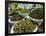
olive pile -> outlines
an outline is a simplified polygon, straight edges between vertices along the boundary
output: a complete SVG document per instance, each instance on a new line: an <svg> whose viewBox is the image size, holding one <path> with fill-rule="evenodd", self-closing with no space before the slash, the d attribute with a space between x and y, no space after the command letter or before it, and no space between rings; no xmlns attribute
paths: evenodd
<svg viewBox="0 0 46 36"><path fill-rule="evenodd" d="M17 13L12 13L8 15L11 16L12 16L11 21L17 21L23 19L23 17Z"/></svg>
<svg viewBox="0 0 46 36"><path fill-rule="evenodd" d="M23 17L18 15L14 15L16 16L13 16L11 20L13 21L17 21L23 19Z"/></svg>
<svg viewBox="0 0 46 36"><path fill-rule="evenodd" d="M22 33L33 32L35 29L36 27L37 26L30 21L28 20L22 20L18 22L17 22L15 26L14 25L14 29L13 29L15 33Z"/></svg>
<svg viewBox="0 0 46 36"><path fill-rule="evenodd" d="M29 13L29 16L36 19L43 19L44 15L43 17L43 8L37 8L37 9L32 11L32 13Z"/></svg>

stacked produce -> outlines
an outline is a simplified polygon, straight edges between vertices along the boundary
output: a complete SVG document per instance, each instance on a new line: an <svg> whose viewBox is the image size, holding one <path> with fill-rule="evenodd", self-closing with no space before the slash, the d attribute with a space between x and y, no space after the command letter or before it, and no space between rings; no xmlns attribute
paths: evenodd
<svg viewBox="0 0 46 36"><path fill-rule="evenodd" d="M15 24L14 29L13 29L15 33L21 33L32 32L35 30L36 26L37 25L33 23L29 20L21 20Z"/></svg>
<svg viewBox="0 0 46 36"><path fill-rule="evenodd" d="M37 31L37 28L36 27L37 27L37 24L40 24L36 22L43 22L43 21L41 21L41 18L43 20L44 16L43 14L44 12L43 12L43 7L42 8L36 8L36 5L38 5L38 4L34 4L34 6L33 6L30 3L29 6L27 6L27 8L25 8L26 5L24 4L25 6L22 7L22 5L21 5L22 3L20 4L20 3L10 3L12 5L10 6L10 11L8 12L8 16L12 16L12 17L10 17L11 18L10 21L13 21L14 23L13 29L12 29L14 32L13 33L28 33L28 32L33 32L35 30L35 33ZM25 16L26 13L28 13L28 15ZM38 20L35 20L38 19ZM10 12L10 14L9 13ZM20 14L20 13L22 13ZM23 15L23 14L25 14ZM32 19L32 18L34 18ZM17 22L17 21L19 21ZM37 21L35 22L35 21ZM27 5L28 5L28 4ZM43 5L42 5L43 6ZM30 7L29 6L30 6ZM32 7L31 6L32 6ZM41 6L40 7L41 7ZM23 7L24 7L24 8ZM14 21L15 21L15 22ZM37 23L37 24L36 23ZM43 27L43 26L42 27ZM39 27L38 27L39 28Z"/></svg>

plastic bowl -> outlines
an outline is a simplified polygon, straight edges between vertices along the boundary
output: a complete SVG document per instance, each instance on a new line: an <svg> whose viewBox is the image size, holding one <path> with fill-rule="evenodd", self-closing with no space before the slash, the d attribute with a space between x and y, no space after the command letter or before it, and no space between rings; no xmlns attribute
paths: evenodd
<svg viewBox="0 0 46 36"><path fill-rule="evenodd" d="M11 29L10 33L15 33L13 29L15 27L13 26L17 24L14 24ZM38 29L37 25L35 29L33 32L36 32Z"/></svg>
<svg viewBox="0 0 46 36"><path fill-rule="evenodd" d="M27 16L24 18L30 19L36 23L38 23L39 27L43 21L43 19L38 20L40 19L35 19L29 16Z"/></svg>

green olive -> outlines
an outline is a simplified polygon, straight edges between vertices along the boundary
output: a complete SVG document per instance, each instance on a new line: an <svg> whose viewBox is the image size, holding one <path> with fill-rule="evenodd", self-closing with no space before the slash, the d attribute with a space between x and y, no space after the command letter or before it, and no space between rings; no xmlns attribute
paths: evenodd
<svg viewBox="0 0 46 36"><path fill-rule="evenodd" d="M18 21L14 27L14 31L18 33L22 33L29 32L33 32L33 31L36 27L37 26L33 24L35 23L33 23L29 20L21 20L19 23Z"/></svg>

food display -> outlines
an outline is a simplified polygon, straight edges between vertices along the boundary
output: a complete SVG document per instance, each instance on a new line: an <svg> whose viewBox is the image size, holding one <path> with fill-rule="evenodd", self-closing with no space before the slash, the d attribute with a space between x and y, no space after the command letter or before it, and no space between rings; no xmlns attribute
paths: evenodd
<svg viewBox="0 0 46 36"><path fill-rule="evenodd" d="M8 8L8 12L11 13L17 13L15 12L19 9L17 9L18 4L16 3L10 3Z"/></svg>
<svg viewBox="0 0 46 36"><path fill-rule="evenodd" d="M11 21L15 21L23 19L24 18L18 15L16 17L16 15L12 17Z"/></svg>
<svg viewBox="0 0 46 36"><path fill-rule="evenodd" d="M13 14L9 14L9 16L12 16L11 21L15 21L23 19L23 17L17 13L11 13Z"/></svg>
<svg viewBox="0 0 46 36"><path fill-rule="evenodd" d="M36 24L33 23L29 20L22 20L18 22L14 25L14 29L13 29L15 33L21 33L32 32L36 29Z"/></svg>
<svg viewBox="0 0 46 36"><path fill-rule="evenodd" d="M44 14L43 9L43 5L39 4L31 4L27 3L29 4L25 3L18 3L12 2L14 3L9 3L9 7L7 7L11 9L8 9L8 18L9 16L8 22L11 24L9 25L13 24L11 29L9 30L13 30L9 32L12 33L10 32L16 33L27 33L34 32L35 29L35 32L38 32L39 29L43 29L43 24L42 26L43 22L44 15L43 12ZM9 20L10 18L10 22ZM36 28L37 26L37 30ZM41 6L42 6L42 7L41 8ZM42 23L42 24L41 25L41 23ZM13 32L13 31L14 31L15 32Z"/></svg>
<svg viewBox="0 0 46 36"><path fill-rule="evenodd" d="M24 8L19 8L20 13L28 13L30 11Z"/></svg>
<svg viewBox="0 0 46 36"><path fill-rule="evenodd" d="M37 19L43 19L44 15L43 17L43 8L37 8L35 9L30 13L29 14L30 17Z"/></svg>

